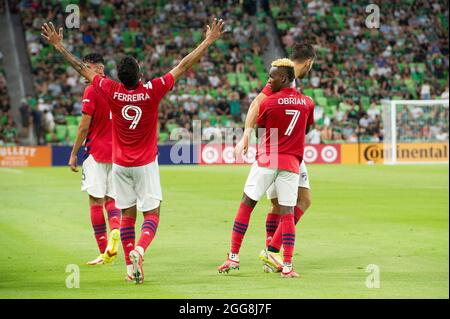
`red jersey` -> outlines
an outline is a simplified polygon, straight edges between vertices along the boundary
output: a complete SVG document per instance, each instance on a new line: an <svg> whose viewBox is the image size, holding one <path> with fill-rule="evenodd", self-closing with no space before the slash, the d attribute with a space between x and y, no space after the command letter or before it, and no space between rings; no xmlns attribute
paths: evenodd
<svg viewBox="0 0 450 319"><path fill-rule="evenodd" d="M310 99L312 103L310 104L311 108L311 116L308 121L307 125L313 125L314 123L314 103L311 97L307 96L304 96ZM269 84L266 84L266 85L261 92L267 96L274 94L271 89ZM295 80L294 80L291 87L294 88L295 88Z"/></svg>
<svg viewBox="0 0 450 319"><path fill-rule="evenodd" d="M110 111L107 100L102 95L98 94L92 85L88 85L84 90L82 102L82 112L92 117L85 143L85 150L87 154L91 154L94 158L96 162L107 163L112 163L112 132Z"/></svg>
<svg viewBox="0 0 450 319"><path fill-rule="evenodd" d="M154 161L157 155L157 142L158 108L161 100L174 85L174 77L169 73L162 77L154 79L144 84L140 81L135 89L131 90L126 89L123 84L100 76L95 76L93 80L93 86L108 99L112 115L112 125L113 163L123 166L134 167L145 165Z"/></svg>
<svg viewBox="0 0 450 319"><path fill-rule="evenodd" d="M267 97L261 104L257 122L258 126L266 128L265 132L261 139L261 143L258 148L257 157L258 165L264 167L270 167L293 172L299 175L299 166L303 159L306 129L312 118L313 103L311 99L297 92L296 88L285 88ZM271 129L277 129L273 132Z"/></svg>

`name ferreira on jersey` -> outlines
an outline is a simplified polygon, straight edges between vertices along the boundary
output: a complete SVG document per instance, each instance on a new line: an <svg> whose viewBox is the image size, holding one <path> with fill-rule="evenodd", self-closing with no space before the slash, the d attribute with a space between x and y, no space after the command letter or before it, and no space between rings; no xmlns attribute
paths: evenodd
<svg viewBox="0 0 450 319"><path fill-rule="evenodd" d="M282 104L297 105L306 105L306 99L304 98L279 98L278 100L278 104Z"/></svg>
<svg viewBox="0 0 450 319"><path fill-rule="evenodd" d="M125 102L136 102L145 101L150 99L150 97L148 94L148 93L129 94L117 92L114 92L113 99L117 99L118 101Z"/></svg>

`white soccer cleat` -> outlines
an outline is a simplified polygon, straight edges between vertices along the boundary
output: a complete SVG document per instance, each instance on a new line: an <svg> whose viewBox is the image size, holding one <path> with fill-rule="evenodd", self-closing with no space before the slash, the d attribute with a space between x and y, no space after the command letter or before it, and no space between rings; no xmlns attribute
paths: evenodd
<svg viewBox="0 0 450 319"><path fill-rule="evenodd" d="M97 258L93 260L86 263L88 265L100 265L105 263L104 258L104 254L100 254Z"/></svg>
<svg viewBox="0 0 450 319"><path fill-rule="evenodd" d="M292 264L285 263L283 267L283 269L281 275L282 278L297 278L301 276L293 270Z"/></svg>
<svg viewBox="0 0 450 319"><path fill-rule="evenodd" d="M235 269L239 270L240 264L239 258L237 254L235 254L229 253L228 255L227 253L227 258L224 263L217 268L218 272L221 273L229 273L230 270L234 270Z"/></svg>
<svg viewBox="0 0 450 319"><path fill-rule="evenodd" d="M132 262L133 268L133 273L134 279L136 284L140 284L144 282L143 260L143 256L135 249L130 252L129 257Z"/></svg>

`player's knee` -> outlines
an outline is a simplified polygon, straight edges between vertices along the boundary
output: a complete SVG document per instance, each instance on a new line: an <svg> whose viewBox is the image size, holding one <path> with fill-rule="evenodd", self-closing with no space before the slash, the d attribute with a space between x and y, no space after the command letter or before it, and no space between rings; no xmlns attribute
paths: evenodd
<svg viewBox="0 0 450 319"><path fill-rule="evenodd" d="M247 206L252 207L250 208L254 208L255 207L257 202L252 199L249 197L244 193L242 198L241 202Z"/></svg>
<svg viewBox="0 0 450 319"><path fill-rule="evenodd" d="M272 204L271 212L274 214L275 214L279 215L280 213L280 207L278 202L276 198L271 200Z"/></svg>
<svg viewBox="0 0 450 319"><path fill-rule="evenodd" d="M294 214L294 207L292 206L286 206L280 205L279 208L279 215L293 214Z"/></svg>
<svg viewBox="0 0 450 319"><path fill-rule="evenodd" d="M91 206L100 205L98 206L103 206L104 202L104 199L102 198L98 198L91 196L89 196L89 201Z"/></svg>
<svg viewBox="0 0 450 319"><path fill-rule="evenodd" d="M159 216L160 212L160 206L157 207L149 211L143 212L143 214L144 216L150 214L156 215Z"/></svg>

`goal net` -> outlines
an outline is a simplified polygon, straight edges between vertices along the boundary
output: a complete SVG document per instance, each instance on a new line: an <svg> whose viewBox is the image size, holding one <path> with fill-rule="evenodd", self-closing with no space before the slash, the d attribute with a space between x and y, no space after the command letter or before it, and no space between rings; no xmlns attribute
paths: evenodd
<svg viewBox="0 0 450 319"><path fill-rule="evenodd" d="M449 127L449 100L382 100L383 112L383 127L384 133L383 144L383 154L384 164L393 164L448 163Z"/></svg>

